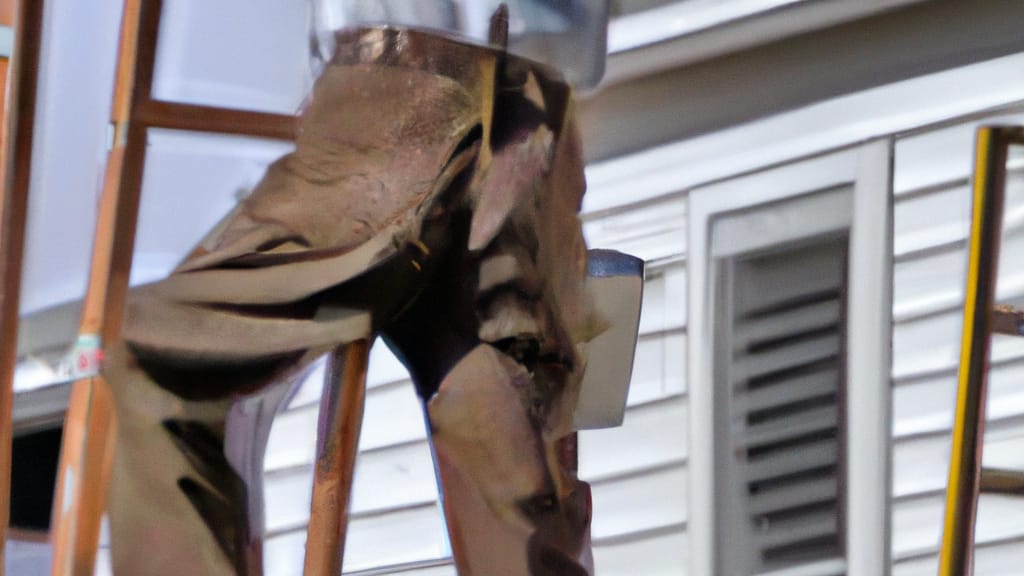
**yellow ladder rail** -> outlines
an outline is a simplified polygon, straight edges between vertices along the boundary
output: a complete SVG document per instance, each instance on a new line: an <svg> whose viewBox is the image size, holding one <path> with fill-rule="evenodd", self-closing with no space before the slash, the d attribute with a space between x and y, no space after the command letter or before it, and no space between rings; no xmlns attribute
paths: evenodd
<svg viewBox="0 0 1024 576"><path fill-rule="evenodd" d="M1000 333L1020 333L1021 319L1016 313L995 307L995 297L1006 183L1006 164L1009 147L1014 144L1024 144L1024 127L986 126L978 129L975 150L971 231L968 250L968 264L958 385L939 572L939 576L970 576L973 572L974 530L979 492L982 487L982 452L984 436L987 381L991 335L997 328ZM1005 471L987 471L985 488L1004 488L1000 492L1007 493L1015 482Z"/></svg>

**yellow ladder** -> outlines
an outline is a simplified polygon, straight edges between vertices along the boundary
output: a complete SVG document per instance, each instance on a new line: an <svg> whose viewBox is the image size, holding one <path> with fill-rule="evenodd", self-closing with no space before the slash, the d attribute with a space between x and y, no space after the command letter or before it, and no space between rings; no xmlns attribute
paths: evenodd
<svg viewBox="0 0 1024 576"><path fill-rule="evenodd" d="M970 576L973 572L974 531L979 492L1024 495L1024 471L982 469L987 381L992 332L1017 336L1024 336L1024 313L996 306L995 300L1006 183L1006 165L1010 146L1024 144L1024 127L987 126L978 128L974 164L973 201L958 387L939 572L940 576Z"/></svg>

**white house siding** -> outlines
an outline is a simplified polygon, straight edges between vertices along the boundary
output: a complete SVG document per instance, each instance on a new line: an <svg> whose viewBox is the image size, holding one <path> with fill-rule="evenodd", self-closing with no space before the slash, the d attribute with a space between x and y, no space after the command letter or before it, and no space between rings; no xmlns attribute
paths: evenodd
<svg viewBox="0 0 1024 576"><path fill-rule="evenodd" d="M964 275L974 121L898 137L895 146L895 217L892 531L893 575L935 574L949 448ZM682 575L687 561L687 385L685 381L686 316L686 196L681 189L623 208L601 203L599 213L585 218L589 244L633 253L649 261L640 339L624 427L581 434L581 475L593 484L595 513L593 531L596 566L600 575ZM402 367L378 343L372 355L365 423L360 445L346 573L431 575L452 574L419 404ZM267 456L267 575L293 575L302 563L321 372L313 372L275 424ZM991 376L990 419L985 464L1024 468L1024 342L997 338ZM985 495L978 521L977 575L1017 574L1024 549L1024 502ZM1024 246L1024 155L1013 159L999 291L1001 302L1024 302L1024 261L1016 257ZM97 574L110 574L106 549L99 558ZM1024 123L1024 113L987 120Z"/></svg>
<svg viewBox="0 0 1024 576"><path fill-rule="evenodd" d="M934 574L938 555L955 391L966 262L965 250L970 208L969 185L975 127L983 123L1024 124L1024 113L985 116L973 113L969 122L943 122L943 127L894 134L894 265L893 332L892 555L894 575ZM648 375L642 339L631 394L631 407L624 429L584 433L581 447L600 446L604 452L601 462L583 462L583 473L596 480L605 472L619 485L612 491L595 482L595 554L601 574L684 573L686 554L685 502L674 504L686 494L686 383L681 381L678 400L665 400ZM664 267L665 275L649 274L644 333L649 335L651 320L680 326L676 343L666 334L660 341L681 370L684 360L679 348L685 344L685 318L670 320L652 315L659 308L682 316L685 287L670 280L684 277L685 234L680 223L677 238L658 232L658 223L643 219L643 214L663 214L666 221L675 215L665 208L678 205L676 215L685 212L685 196L678 192L637 209L590 221L588 231L593 241L622 223L632 222L632 235L620 234L619 246L649 236L644 248L665 259L674 254L678 263ZM1024 341L998 335L994 342L985 464L991 466L1024 469ZM1024 500L983 495L978 521L976 575L1018 574L1024 547ZM999 301L1021 305L1024 297L1024 203L1024 152L1012 151L999 284ZM672 402L678 402L678 415L673 423L655 424L655 408L668 414ZM669 481L674 464L649 464L655 458L664 463L678 459L680 471ZM661 378L661 386L673 386L675 378ZM659 237L674 241L656 249ZM651 502L663 503L656 511L645 506ZM602 214L615 211L601 204ZM659 485L666 491L651 494Z"/></svg>
<svg viewBox="0 0 1024 576"><path fill-rule="evenodd" d="M347 572L447 557L432 463L419 401L406 372L379 341L372 349L363 429L360 438L345 562ZM302 564L305 541L305 530L309 515L319 394L323 379L323 368L320 364L306 379L286 410L275 419L267 451L266 470L267 541L265 565L268 574L289 574Z"/></svg>
<svg viewBox="0 0 1024 576"><path fill-rule="evenodd" d="M685 545L686 403L684 379L685 321L685 262L680 258L685 236L685 202L681 197L586 221L586 230L591 246L625 250L649 261L640 337L625 426L617 429L583 432L580 441L580 474L593 485L595 560L602 574L673 574L682 563ZM420 405L405 371L380 342L372 349L366 408L357 464L345 566L346 573L397 566L387 573L405 573L408 564L448 558L429 448ZM322 366L312 371L287 408L275 421L268 448L266 464L267 541L265 565L269 574L288 574L301 564L309 512L313 454L319 392L323 376Z"/></svg>
<svg viewBox="0 0 1024 576"><path fill-rule="evenodd" d="M901 140L897 146L897 175L894 361L893 538L894 575L935 574L952 413L963 277L971 130L946 129ZM594 485L595 511L594 528L595 558L600 574L682 574L687 556L686 515L687 398L684 379L685 319L685 264L682 259L684 200L679 197L587 222L592 245L619 247L654 260L648 280L644 319L627 419L622 429L587 432L581 438L581 473ZM418 563L447 557L433 483L433 472L417 402L403 374L377 352L356 484L347 571L362 571L397 564L391 574L430 575L455 573L450 565L418 567ZM280 417L268 455L267 497L268 515L267 574L293 574L301 562L308 511L316 395L316 385L303 388L290 410ZM1024 351L1017 341L999 338L994 355L986 464L1024 468L1021 448L1024 434ZM978 526L977 575L1017 574L1024 547L1024 503L1008 498L983 497ZM1023 295L1021 261L1012 257L1022 248L1021 203L1023 174L1011 175L1011 198L1000 288L1003 301L1019 301ZM111 573L105 549L98 560L98 575ZM958 157L938 155L942 141L963 154Z"/></svg>
<svg viewBox="0 0 1024 576"><path fill-rule="evenodd" d="M580 437L580 475L593 486L594 515L592 527L596 571L602 575L676 575L686 560L687 411L688 407L685 378L686 320L686 269L684 255L686 232L685 197L677 196L646 205L589 219L584 226L590 246L612 248L631 253L648 261L639 339L624 424L621 428L581 432Z"/></svg>
<svg viewBox="0 0 1024 576"><path fill-rule="evenodd" d="M936 574L953 417L966 265L966 242L970 209L970 177L975 127L982 122L970 122L900 138L895 146L895 223L893 413L893 503L892 507L894 575ZM989 420L984 457L985 465L1024 469L1024 340L996 335L993 344L989 397ZM1019 574L1024 551L1024 500L982 495L976 537L979 546L976 575ZM1024 191L1024 154L1019 150L1012 153L998 289L999 302L1021 304L1024 295ZM983 123L1024 124L1024 114L986 118Z"/></svg>

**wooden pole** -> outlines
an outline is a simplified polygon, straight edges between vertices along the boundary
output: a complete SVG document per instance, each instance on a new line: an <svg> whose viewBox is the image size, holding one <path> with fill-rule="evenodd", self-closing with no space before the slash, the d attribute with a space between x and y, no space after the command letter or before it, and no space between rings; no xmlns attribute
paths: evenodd
<svg viewBox="0 0 1024 576"><path fill-rule="evenodd" d="M159 2L126 0L124 5L111 116L114 138L108 157L93 249L89 281L84 302L75 361L81 371L94 373L99 367L102 342L114 339L119 334L131 263L145 150L145 132L130 123L134 101L149 96L155 56L156 32L159 20ZM51 535L54 551L52 570L54 576L85 576L93 572L109 481L115 423L111 393L101 377L88 375L74 382L65 422L54 503Z"/></svg>
<svg viewBox="0 0 1024 576"><path fill-rule="evenodd" d="M119 338L131 267L144 167L147 129L153 127L253 135L291 140L296 135L296 117L154 101L151 96L162 0L125 0L111 115L114 138L107 162L89 278L80 328L76 364L88 372L95 372L100 362L102 344ZM116 428L111 393L100 376L89 376L74 382L65 424L51 532L54 549L53 576L92 575L108 487Z"/></svg>
<svg viewBox="0 0 1024 576"><path fill-rule="evenodd" d="M304 569L304 576L336 576L342 573L345 541L352 484L364 407L369 349L368 340L357 340L336 350L330 359L320 409L315 472L310 520L308 525Z"/></svg>
<svg viewBox="0 0 1024 576"><path fill-rule="evenodd" d="M229 134L285 140L294 140L298 132L299 118L294 115L287 115L153 100L138 103L132 122L143 124L151 128L163 128L208 133Z"/></svg>
<svg viewBox="0 0 1024 576"><path fill-rule="evenodd" d="M26 0L18 3L15 31L15 47L4 97L0 143L0 576L4 573L4 548L9 520L13 429L12 419L14 374L16 362L20 287L30 178L38 67L42 30L43 0ZM10 15L10 1L2 5L4 15Z"/></svg>

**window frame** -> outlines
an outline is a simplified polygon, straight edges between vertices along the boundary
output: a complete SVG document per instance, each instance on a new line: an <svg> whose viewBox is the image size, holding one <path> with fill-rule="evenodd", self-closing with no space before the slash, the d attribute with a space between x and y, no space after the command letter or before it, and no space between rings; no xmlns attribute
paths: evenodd
<svg viewBox="0 0 1024 576"><path fill-rule="evenodd" d="M728 477L736 470L735 450L737 419L744 409L742 397L729 386L735 375L731 373L736 358L735 323L737 319L736 279L745 263L772 255L779 256L817 246L832 244L841 248L836 255L841 257L839 302L842 308L837 329L839 338L837 387L833 404L837 419L836 469L833 475L836 485L836 534L839 556L808 560L785 567L751 572L749 576L787 575L792 572L817 576L840 576L845 574L846 490L846 471L845 458L848 440L846 418L846 317L848 289L848 266L850 215L828 211L836 202L815 202L830 196L849 207L852 196L852 189L818 192L787 202L788 206L760 206L735 217L744 228L729 236L762 241L756 244L747 242L744 250L716 250L711 280L716 298L714 313L717 319L714 325L715 359L712 383L717 434L712 444L715 455L716 486L735 491L744 489L749 479ZM749 223L776 210L811 213L814 217L802 226L773 226L768 230ZM723 525L717 529L719 549L724 551L738 542L753 542L757 537L754 532L737 532L743 526L723 519ZM714 495L716 518L749 518L750 511L738 501L722 495L720 490ZM716 573L735 574L732 570L717 565ZM714 558L716 565L723 559Z"/></svg>
<svg viewBox="0 0 1024 576"><path fill-rule="evenodd" d="M689 433L691 467L690 488L690 574L715 574L718 535L714 494L716 479L714 446L705 440L716 436L714 379L716 302L714 276L718 257L712 244L715 219L733 213L764 207L773 203L845 187L850 189L848 288L847 304L845 381L849 383L844 416L847 439L843 468L850 471L844 480L846 574L890 574L890 550L891 404L892 268L892 144L890 139L881 139L831 153L715 182L689 191L689 325L687 379L692 403Z"/></svg>

